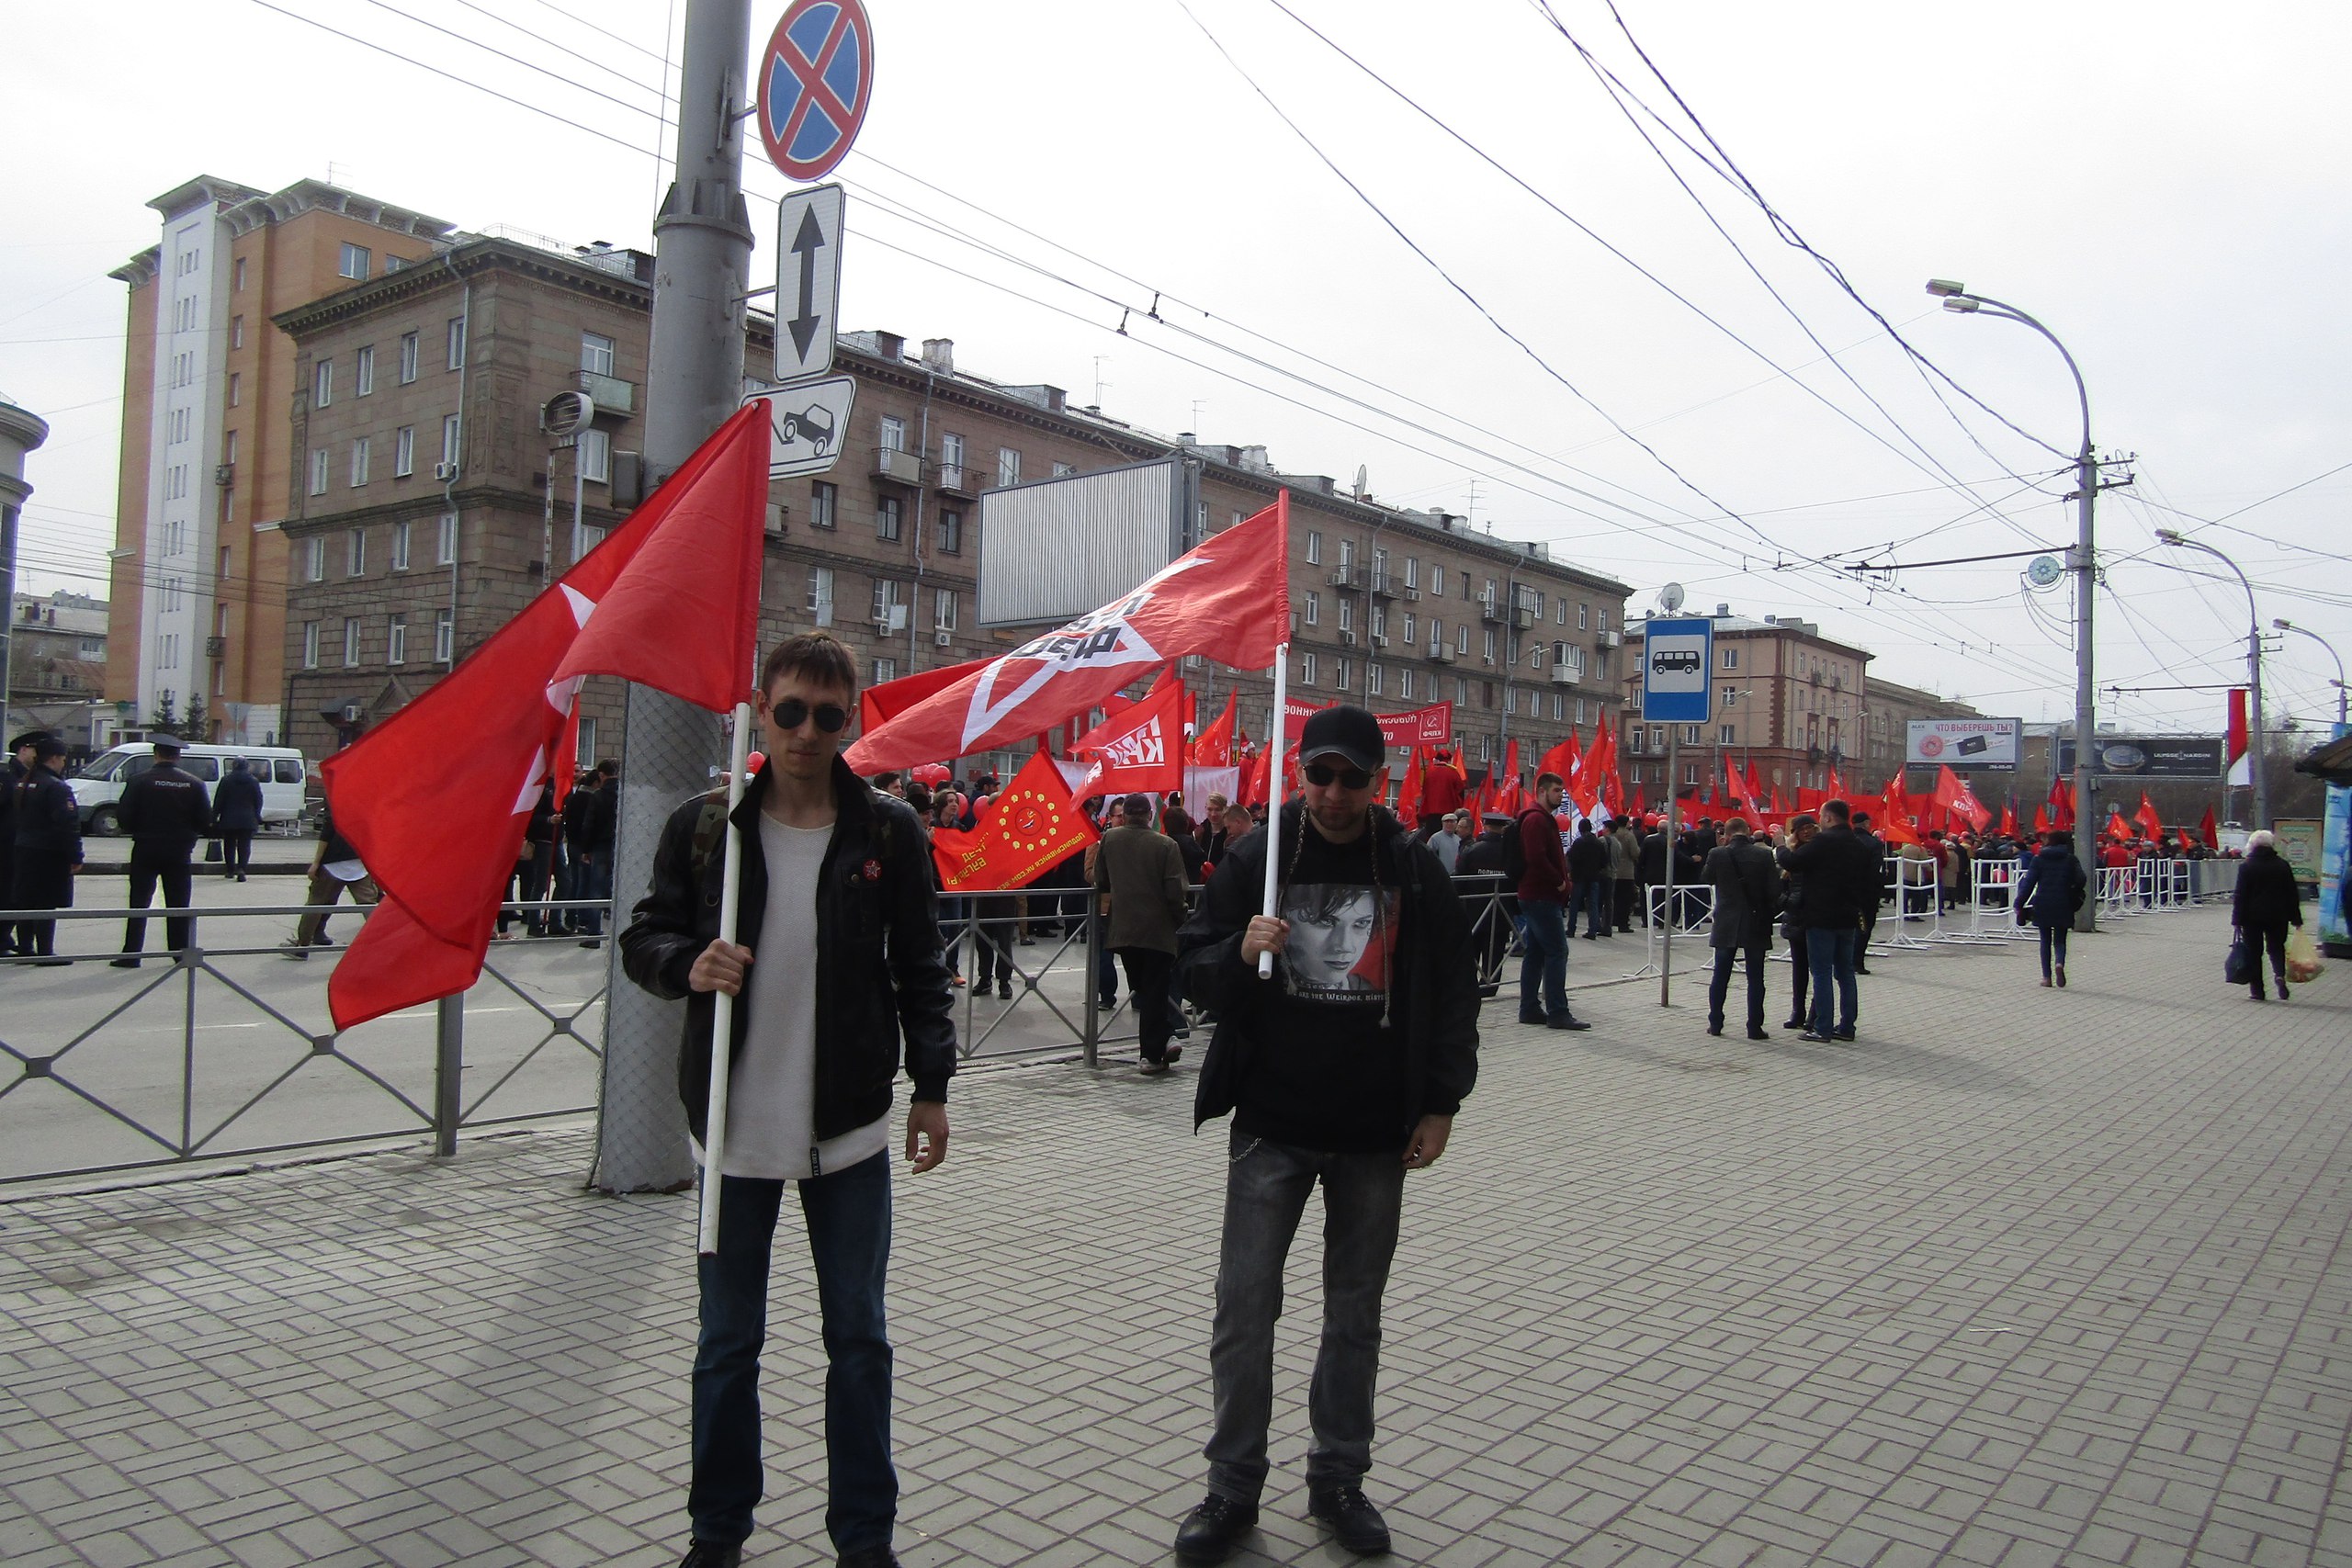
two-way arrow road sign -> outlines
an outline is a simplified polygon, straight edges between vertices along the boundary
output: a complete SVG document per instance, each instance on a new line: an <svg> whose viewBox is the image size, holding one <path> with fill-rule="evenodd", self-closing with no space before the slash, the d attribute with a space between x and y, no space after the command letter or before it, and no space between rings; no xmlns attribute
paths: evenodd
<svg viewBox="0 0 2352 1568"><path fill-rule="evenodd" d="M824 373L831 368L834 348L845 194L838 184L797 190L779 203L775 379L785 383Z"/></svg>

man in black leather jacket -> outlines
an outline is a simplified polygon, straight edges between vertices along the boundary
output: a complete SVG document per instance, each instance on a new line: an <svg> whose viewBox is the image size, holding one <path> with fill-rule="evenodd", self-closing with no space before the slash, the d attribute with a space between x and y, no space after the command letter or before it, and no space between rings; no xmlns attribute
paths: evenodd
<svg viewBox="0 0 2352 1568"><path fill-rule="evenodd" d="M766 763L750 781L732 819L741 840L737 942L718 940L724 857L724 805L698 797L673 812L659 841L650 890L620 939L626 974L653 995L687 1001L678 1087L702 1156L718 991L735 995L727 1122L719 1184L718 1251L700 1259L701 1325L693 1390L692 1568L735 1568L762 1490L758 1382L774 1235L786 1183L797 1183L816 1271L827 1352L828 1529L843 1568L890 1568L898 1486L888 1442L892 1359L883 1315L891 1211L888 1121L903 1038L913 1090L903 1154L918 1174L944 1159L948 1135L944 1089L956 1064L949 976L940 944L928 843L911 807L872 790L837 755L856 700L856 669L842 645L820 635L788 638L768 656L756 702L766 733Z"/></svg>

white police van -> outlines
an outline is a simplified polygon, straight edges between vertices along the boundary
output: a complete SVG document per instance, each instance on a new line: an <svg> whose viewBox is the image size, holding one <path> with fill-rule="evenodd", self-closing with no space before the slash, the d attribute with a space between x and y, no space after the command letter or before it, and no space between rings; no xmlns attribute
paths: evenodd
<svg viewBox="0 0 2352 1568"><path fill-rule="evenodd" d="M176 764L202 783L209 797L213 785L230 771L232 759L243 757L262 788L264 826L296 822L303 810L306 763L300 751L292 748L217 745L187 742ZM141 741L121 744L98 756L67 781L75 795L85 832L102 836L118 833L117 806L125 785L155 764L152 743Z"/></svg>

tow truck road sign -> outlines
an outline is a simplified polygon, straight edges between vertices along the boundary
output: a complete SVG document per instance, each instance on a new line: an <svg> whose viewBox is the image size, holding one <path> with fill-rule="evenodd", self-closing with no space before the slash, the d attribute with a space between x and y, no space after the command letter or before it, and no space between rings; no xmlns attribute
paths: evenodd
<svg viewBox="0 0 2352 1568"><path fill-rule="evenodd" d="M823 374L831 369L834 351L845 197L840 185L828 185L793 192L780 202L777 235L778 271L775 298L775 378L782 383Z"/></svg>
<svg viewBox="0 0 2352 1568"><path fill-rule="evenodd" d="M1645 625L1642 650L1643 671L1642 716L1648 720L1670 723L1703 723L1710 717L1712 703L1712 621L1705 617L1669 619L1652 617Z"/></svg>
<svg viewBox="0 0 2352 1568"><path fill-rule="evenodd" d="M767 389L746 398L745 402L764 402L771 432L770 476L772 479L824 473L836 464L848 434L856 387L854 378L843 377L798 383Z"/></svg>

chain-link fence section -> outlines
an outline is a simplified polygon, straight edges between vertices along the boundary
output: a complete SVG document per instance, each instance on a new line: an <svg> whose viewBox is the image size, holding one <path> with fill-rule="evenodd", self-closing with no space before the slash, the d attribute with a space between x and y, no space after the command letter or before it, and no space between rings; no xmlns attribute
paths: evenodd
<svg viewBox="0 0 2352 1568"><path fill-rule="evenodd" d="M713 786L712 766L726 755L722 723L709 712L650 688L629 687L620 773L618 820L609 869L614 917L606 945L608 970L605 1045L599 1098L598 1134L590 1184L605 1192L674 1190L692 1184L695 1175L686 1122L675 1086L684 1004L659 999L627 979L616 938L649 886L662 828L679 803Z"/></svg>

